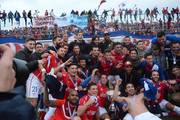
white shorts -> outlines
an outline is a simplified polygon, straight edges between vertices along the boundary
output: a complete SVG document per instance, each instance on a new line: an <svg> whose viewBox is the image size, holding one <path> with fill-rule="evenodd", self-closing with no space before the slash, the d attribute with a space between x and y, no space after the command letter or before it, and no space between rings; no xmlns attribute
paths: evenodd
<svg viewBox="0 0 180 120"><path fill-rule="evenodd" d="M102 107L99 107L99 114L100 116L106 113L107 113L106 109Z"/></svg>
<svg viewBox="0 0 180 120"><path fill-rule="evenodd" d="M162 120L160 118L149 112L144 112L146 113L143 113L134 117L134 120Z"/></svg>
<svg viewBox="0 0 180 120"><path fill-rule="evenodd" d="M128 112L123 119L124 120L133 120L135 119L131 116L133 115L130 115Z"/></svg>
<svg viewBox="0 0 180 120"><path fill-rule="evenodd" d="M32 73L31 72L27 80L26 85L26 97L29 98L38 98L38 95L42 93L43 91L43 86L37 77Z"/></svg>
<svg viewBox="0 0 180 120"><path fill-rule="evenodd" d="M169 103L167 100L163 99L159 104L161 109L167 111L166 107L167 103Z"/></svg>

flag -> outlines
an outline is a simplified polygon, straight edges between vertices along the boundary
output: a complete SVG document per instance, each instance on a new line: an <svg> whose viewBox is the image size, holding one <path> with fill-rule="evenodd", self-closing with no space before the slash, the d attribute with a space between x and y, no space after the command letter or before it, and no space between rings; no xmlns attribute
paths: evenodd
<svg viewBox="0 0 180 120"><path fill-rule="evenodd" d="M101 0L100 5L99 3L98 10L102 4L106 2L106 0Z"/></svg>

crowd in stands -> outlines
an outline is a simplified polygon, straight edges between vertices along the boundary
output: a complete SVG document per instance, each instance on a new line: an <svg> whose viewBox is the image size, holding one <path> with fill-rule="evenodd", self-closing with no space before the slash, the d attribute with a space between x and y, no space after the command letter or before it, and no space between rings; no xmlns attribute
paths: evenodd
<svg viewBox="0 0 180 120"><path fill-rule="evenodd" d="M85 33L96 34L107 31L109 32L116 31L124 30L134 34L141 35L155 35L160 31L165 31L168 33L180 32L179 19L179 8L172 8L172 10L169 10L168 7L162 9L162 15L161 12L157 10L159 9L156 7L152 9L152 10L148 8L144 11L141 11L143 10L137 8L133 9L119 9L119 11L118 12L113 9L114 10L106 10L101 14L103 15L98 15L96 10L92 12L91 10L87 11L83 11L80 13L77 11L73 10L72 9L71 14L81 16L85 15L89 16L88 24L86 28L80 28L76 26L73 25L64 27L60 27L56 25L52 27L47 26L37 27L32 27L34 26L29 27L15 28L11 30L1 30L0 35L0 37L11 37L13 36L18 38L23 39L27 38L28 36L32 36L36 39L51 39L55 36L60 35L60 33L65 32L77 34L78 31L82 31ZM20 18L23 17L25 25L26 27L27 25L27 18L33 26L33 18L38 17L39 12L36 10L34 14L32 14L31 9L28 13L24 10L22 14L22 15L17 11L14 13L11 12L7 13L5 11L1 12L0 13L1 22L1 26L6 26L6 20L9 19L9 22L13 24L13 20L18 21L17 23L20 24ZM55 15L52 9L49 13L46 9L44 16L51 16L55 17ZM107 17L111 17L113 19L107 22L106 22ZM66 13L62 13L61 17L62 16L66 16ZM134 18L131 17L134 16Z"/></svg>

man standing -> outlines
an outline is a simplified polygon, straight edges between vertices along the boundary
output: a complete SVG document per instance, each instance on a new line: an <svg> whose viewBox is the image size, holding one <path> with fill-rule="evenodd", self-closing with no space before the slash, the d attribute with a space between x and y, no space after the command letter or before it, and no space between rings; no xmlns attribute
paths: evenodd
<svg viewBox="0 0 180 120"><path fill-rule="evenodd" d="M27 14L25 10L24 9L22 14L25 22L25 26L27 27Z"/></svg>
<svg viewBox="0 0 180 120"><path fill-rule="evenodd" d="M19 11L18 13L17 9L14 15L15 21L16 19L16 24L17 24L19 28L20 24L20 16L21 18Z"/></svg>
<svg viewBox="0 0 180 120"><path fill-rule="evenodd" d="M6 26L6 22L7 14L4 9L2 15L4 16L2 16L4 24L4 28Z"/></svg>
<svg viewBox="0 0 180 120"><path fill-rule="evenodd" d="M31 11L31 9L28 13L28 17L30 20L32 26L33 24L32 18L33 19Z"/></svg>
<svg viewBox="0 0 180 120"><path fill-rule="evenodd" d="M13 24L13 14L11 10L8 14L9 24L10 22L12 27Z"/></svg>

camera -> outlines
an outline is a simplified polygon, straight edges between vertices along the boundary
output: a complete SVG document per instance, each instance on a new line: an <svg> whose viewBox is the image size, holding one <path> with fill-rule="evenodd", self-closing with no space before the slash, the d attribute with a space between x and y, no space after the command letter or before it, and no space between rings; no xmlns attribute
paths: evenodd
<svg viewBox="0 0 180 120"><path fill-rule="evenodd" d="M13 68L15 72L16 76L15 74L16 80L15 88L16 87L23 85L25 86L26 82L26 81L30 73L28 68L26 64L28 63L26 61L14 58L13 61Z"/></svg>

